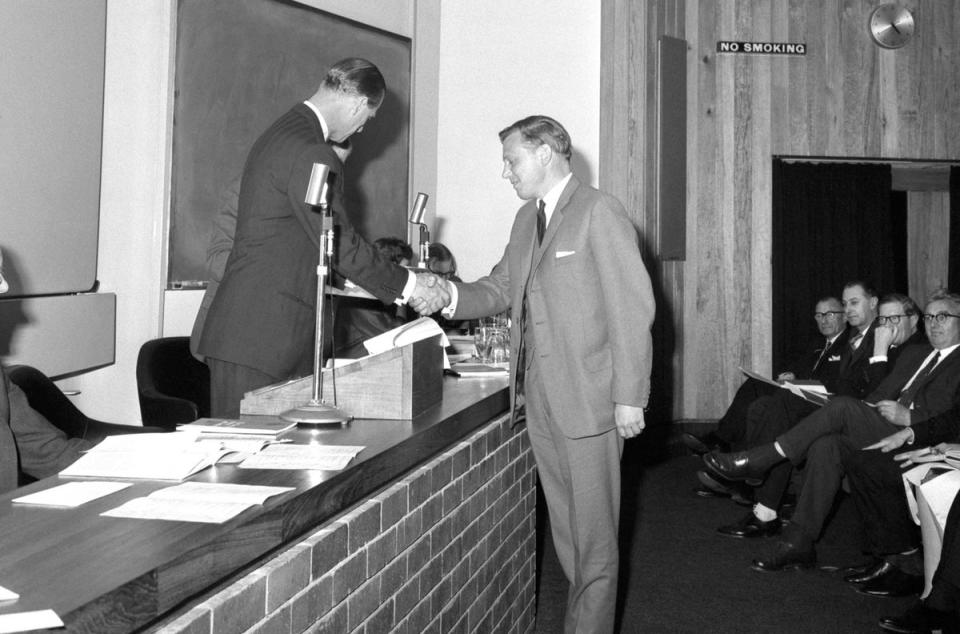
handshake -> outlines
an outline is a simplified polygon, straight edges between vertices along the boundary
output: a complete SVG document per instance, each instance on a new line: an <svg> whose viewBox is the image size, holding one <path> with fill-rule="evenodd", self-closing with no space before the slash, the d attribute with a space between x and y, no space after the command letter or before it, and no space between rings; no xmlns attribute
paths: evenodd
<svg viewBox="0 0 960 634"><path fill-rule="evenodd" d="M416 278L416 284L412 294L407 303L413 309L422 316L428 316L447 306L451 301L451 294L446 280L432 273L417 273Z"/></svg>

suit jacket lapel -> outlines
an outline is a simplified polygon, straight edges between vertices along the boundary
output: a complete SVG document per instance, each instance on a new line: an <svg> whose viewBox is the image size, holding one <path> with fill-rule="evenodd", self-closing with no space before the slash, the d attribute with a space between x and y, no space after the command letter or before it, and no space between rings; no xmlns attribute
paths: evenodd
<svg viewBox="0 0 960 634"><path fill-rule="evenodd" d="M580 184L575 175L571 177L561 194L545 231L542 243L537 247L534 239L533 242L533 258L530 269L531 274L540 266L544 254L557 233L560 226L564 218L565 209L568 205L574 192Z"/></svg>

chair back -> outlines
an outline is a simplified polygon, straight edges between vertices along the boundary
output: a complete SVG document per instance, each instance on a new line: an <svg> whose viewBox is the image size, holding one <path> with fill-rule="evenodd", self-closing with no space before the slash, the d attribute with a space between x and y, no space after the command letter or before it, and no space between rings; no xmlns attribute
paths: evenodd
<svg viewBox="0 0 960 634"><path fill-rule="evenodd" d="M6 368L9 379L25 393L30 407L72 438L84 438L91 420L79 410L51 379L38 369L27 365L14 365Z"/></svg>
<svg viewBox="0 0 960 634"><path fill-rule="evenodd" d="M159 338L148 341L141 347L137 361L136 376L143 424L170 429L179 424L189 423L201 417L210 416L210 378L208 366L191 355L188 336Z"/></svg>

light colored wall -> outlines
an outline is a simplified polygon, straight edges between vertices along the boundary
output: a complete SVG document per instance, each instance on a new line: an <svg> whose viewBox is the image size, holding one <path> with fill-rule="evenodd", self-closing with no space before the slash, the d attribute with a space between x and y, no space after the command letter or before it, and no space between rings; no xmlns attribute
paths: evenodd
<svg viewBox="0 0 960 634"><path fill-rule="evenodd" d="M522 117L532 114L549 114L567 126L576 151L586 160L575 163L579 177L596 185L599 128L600 0L537 0L522 2L507 0L487 0L483 2L443 2L441 18L437 187L434 206L439 221L432 229L432 240L444 242L455 254L462 279L469 281L487 273L500 257L520 202L508 182L501 179L502 163L498 131Z"/></svg>
<svg viewBox="0 0 960 634"><path fill-rule="evenodd" d="M431 192L432 210L442 221L434 224L433 239L445 241L456 254L466 280L485 274L500 255L519 202L508 183L500 179L501 163L497 131L522 116L539 112L553 115L566 125L581 156L578 172L589 182L597 183L600 0L531 0L522 4L500 0L480 3L415 0L413 28L427 44L415 56L435 56L423 86L415 85L414 155L424 152L427 158L414 160L412 196L417 190ZM175 12L174 0L112 0L108 5L107 50L99 273L102 290L117 293L117 349L115 365L60 382L62 386L83 391L76 402L89 416L135 425L140 419L135 380L136 355L144 341L160 335L188 334L200 293L164 292L169 171L172 47ZM307 2L322 8L321 0Z"/></svg>

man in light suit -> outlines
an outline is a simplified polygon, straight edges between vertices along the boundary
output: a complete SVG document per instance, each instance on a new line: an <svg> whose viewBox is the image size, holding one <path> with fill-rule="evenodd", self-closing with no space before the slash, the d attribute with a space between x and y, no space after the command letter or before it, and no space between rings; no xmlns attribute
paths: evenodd
<svg viewBox="0 0 960 634"><path fill-rule="evenodd" d="M624 439L638 435L645 428L644 411L648 401L651 364L651 328L655 306L650 281L640 254L637 232L619 201L579 181L570 170L571 143L568 133L557 121L545 116L529 116L499 132L503 148L503 177L509 180L524 203L517 213L506 250L489 275L469 284L450 283L453 300L444 315L467 320L511 309L511 396L516 420L518 406L525 404L527 429L549 511L551 529L560 563L570 584L565 619L565 632L611 632L614 626L618 567L617 539L620 497L620 459Z"/></svg>
<svg viewBox="0 0 960 634"><path fill-rule="evenodd" d="M334 181L331 209L339 229L333 268L387 304L402 303L416 296L422 308L436 310L449 300L433 275L415 275L386 259L354 229L344 208L336 180L342 177L343 165L331 144L341 143L362 130L366 122L375 115L386 93L385 81L377 67L365 59L348 58L332 66L314 95L279 118L255 143L247 159L242 177L235 239L220 286L210 306L196 352L206 358L211 371L211 414L218 417L237 417L244 392L311 372L314 347L317 260L323 219L304 199L314 162L328 165Z"/></svg>

